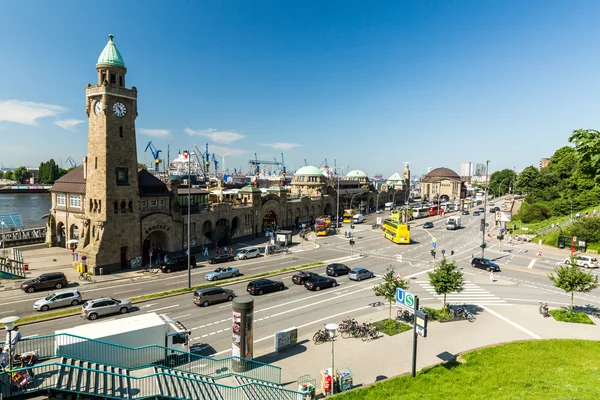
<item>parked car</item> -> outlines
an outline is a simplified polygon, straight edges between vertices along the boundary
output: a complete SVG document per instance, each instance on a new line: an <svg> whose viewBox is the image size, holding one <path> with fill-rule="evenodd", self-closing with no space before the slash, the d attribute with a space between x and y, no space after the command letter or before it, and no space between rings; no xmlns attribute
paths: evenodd
<svg viewBox="0 0 600 400"><path fill-rule="evenodd" d="M332 276L336 277L340 275L344 275L349 273L350 269L349 267L343 264L337 263L332 263L334 264L329 264L326 268L326 273L328 276Z"/></svg>
<svg viewBox="0 0 600 400"><path fill-rule="evenodd" d="M590 256L586 255L579 255L574 257L576 265L586 268L598 268L599 266L597 258L595 257ZM571 264L571 260L570 258L566 258L564 262L567 266Z"/></svg>
<svg viewBox="0 0 600 400"><path fill-rule="evenodd" d="M285 289L284 283L280 281L274 281L266 279L263 279L254 281L248 283L247 288L247 292L252 295L263 295L261 294L277 291L281 291Z"/></svg>
<svg viewBox="0 0 600 400"><path fill-rule="evenodd" d="M110 315L119 313L124 314L129 312L132 307L132 303L128 300L119 300L109 297L106 297L87 301L82 305L81 317L91 320L95 320L100 316Z"/></svg>
<svg viewBox="0 0 600 400"><path fill-rule="evenodd" d="M238 260L242 260L252 258L260 257L260 250L257 248L251 248L249 249L245 249L241 250L237 253L236 257Z"/></svg>
<svg viewBox="0 0 600 400"><path fill-rule="evenodd" d="M314 291L318 291L324 288L334 287L338 286L337 281L333 278L328 277L324 276L316 276L304 281L304 285L306 289Z"/></svg>
<svg viewBox="0 0 600 400"><path fill-rule="evenodd" d="M178 255L180 256L168 257L166 261L167 262L163 261L160 265L159 269L160 267L161 272L166 273L177 271L188 270L188 255ZM195 256L191 255L190 258L190 265L193 269L196 265L196 261Z"/></svg>
<svg viewBox="0 0 600 400"><path fill-rule="evenodd" d="M300 271L298 272L292 276L292 282L296 284L302 285L308 279L315 276L319 276L317 273L304 271Z"/></svg>
<svg viewBox="0 0 600 400"><path fill-rule="evenodd" d="M60 289L68 285L68 281L64 273L58 272L52 273L46 273L39 276L33 279L24 281L20 287L24 292L32 293L38 290L55 288Z"/></svg>
<svg viewBox="0 0 600 400"><path fill-rule="evenodd" d="M221 254L214 256L209 259L209 263L212 264L220 263L225 262L233 261L234 260L234 256L233 255L225 254Z"/></svg>
<svg viewBox="0 0 600 400"><path fill-rule="evenodd" d="M486 258L473 258L471 264L473 267L487 270L488 271L492 271L497 272L501 271L499 265Z"/></svg>
<svg viewBox="0 0 600 400"><path fill-rule="evenodd" d="M82 301L82 297L81 293L77 290L72 289L72 290L59 291L44 298L36 301L33 306L36 311L46 311L50 309L58 308L62 307L75 306L79 305Z"/></svg>
<svg viewBox="0 0 600 400"><path fill-rule="evenodd" d="M462 213L462 215L470 215L470 214L469 210L463 210Z"/></svg>
<svg viewBox="0 0 600 400"><path fill-rule="evenodd" d="M433 226L435 225L431 222L426 222L425 224L424 222L423 228L427 229L435 227Z"/></svg>
<svg viewBox="0 0 600 400"><path fill-rule="evenodd" d="M236 295L234 291L229 289L225 289L220 287L211 287L209 288L199 289L194 292L193 296L193 302L198 306L203 306L205 307L211 304L216 303L228 301L232 301Z"/></svg>
<svg viewBox="0 0 600 400"><path fill-rule="evenodd" d="M205 273L205 279L211 281L222 279L235 277L239 275L239 270L234 267L226 267L224 268L218 268L211 272Z"/></svg>
<svg viewBox="0 0 600 400"><path fill-rule="evenodd" d="M359 281L370 278L374 277L374 273L364 268L354 268L349 272L348 276L350 280L354 280Z"/></svg>

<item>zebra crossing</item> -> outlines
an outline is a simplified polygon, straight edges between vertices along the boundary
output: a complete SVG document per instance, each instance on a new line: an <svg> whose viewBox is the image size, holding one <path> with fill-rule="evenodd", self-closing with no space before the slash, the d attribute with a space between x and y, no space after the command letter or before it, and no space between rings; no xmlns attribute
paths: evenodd
<svg viewBox="0 0 600 400"><path fill-rule="evenodd" d="M454 292L447 295L445 300L449 303L462 303L478 305L483 305L487 304L492 305L509 305L506 301L500 298L486 290L469 281L465 281L462 292L460 293ZM438 295L435 291L434 287L427 281L416 281L419 285L437 300L443 301L443 295Z"/></svg>

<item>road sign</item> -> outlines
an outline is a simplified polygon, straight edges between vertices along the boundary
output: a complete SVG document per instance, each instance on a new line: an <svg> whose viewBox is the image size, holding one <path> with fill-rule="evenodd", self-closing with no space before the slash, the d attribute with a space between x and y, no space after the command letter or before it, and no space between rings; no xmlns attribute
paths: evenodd
<svg viewBox="0 0 600 400"><path fill-rule="evenodd" d="M421 336L423 337L427 337L427 315L424 311L418 310L416 311L415 312L415 321L416 333Z"/></svg>
<svg viewBox="0 0 600 400"><path fill-rule="evenodd" d="M397 288L396 293L396 304L400 306L402 306L406 308L410 311L414 311L415 300L415 296L412 294L401 289Z"/></svg>
<svg viewBox="0 0 600 400"><path fill-rule="evenodd" d="M437 242L437 238L433 237L432 239L432 243L436 243Z"/></svg>
<svg viewBox="0 0 600 400"><path fill-rule="evenodd" d="M403 257L401 254L397 255L396 258L397 262L402 263Z"/></svg>
<svg viewBox="0 0 600 400"><path fill-rule="evenodd" d="M149 255L152 255L153 253L153 249L151 248L148 249Z"/></svg>
<svg viewBox="0 0 600 400"><path fill-rule="evenodd" d="M443 248L441 251L442 255L446 254L445 253L445 251Z"/></svg>
<svg viewBox="0 0 600 400"><path fill-rule="evenodd" d="M433 248L436 248L436 244L437 246L436 242L433 242L432 245Z"/></svg>
<svg viewBox="0 0 600 400"><path fill-rule="evenodd" d="M377 225L381 225L382 223L382 217L377 217Z"/></svg>
<svg viewBox="0 0 600 400"><path fill-rule="evenodd" d="M399 273L398 273L395 278L397 279L395 280L402 280L402 275Z"/></svg>

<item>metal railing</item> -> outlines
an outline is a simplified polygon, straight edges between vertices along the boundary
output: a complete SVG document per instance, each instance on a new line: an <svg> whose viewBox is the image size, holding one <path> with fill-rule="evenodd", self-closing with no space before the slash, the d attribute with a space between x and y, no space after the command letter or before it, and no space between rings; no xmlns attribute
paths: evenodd
<svg viewBox="0 0 600 400"><path fill-rule="evenodd" d="M161 366L165 368L175 368L212 377L214 379L224 378L235 374L258 380L279 384L281 380L281 368L256 361L232 356L219 359L171 349L162 346L152 345L134 348L68 334L54 334L28 338L20 340L16 345L16 353L35 351L41 359L47 359L59 357L75 358L132 370L140 369L152 366ZM0 346L4 345L3 341Z"/></svg>
<svg viewBox="0 0 600 400"><path fill-rule="evenodd" d="M280 387L258 382L250 382L234 387L192 377L163 372L155 372L141 376L134 376L128 373L118 373L59 362L54 362L0 373L0 397L8 398L41 392L57 391L80 394L85 394L117 399L141 399L161 397L178 399L183 398L191 398L193 393L211 394L211 399L236 400L245 400L248 393L261 393L268 394L270 398L276 398L284 400L294 400L299 396L297 392ZM27 383L22 386L18 384L29 375Z"/></svg>

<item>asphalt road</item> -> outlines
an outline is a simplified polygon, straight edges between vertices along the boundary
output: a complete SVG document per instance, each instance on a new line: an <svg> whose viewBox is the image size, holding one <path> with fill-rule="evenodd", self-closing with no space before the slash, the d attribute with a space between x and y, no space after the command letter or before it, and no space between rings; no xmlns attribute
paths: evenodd
<svg viewBox="0 0 600 400"><path fill-rule="evenodd" d="M554 305L567 304L570 298L561 290L553 287L546 275L563 259L547 255L541 258L525 244L510 246L503 244L501 252L496 240L489 240L485 256L497 261L503 270L496 274L496 282L490 282L488 273L470 266L472 255L480 256L481 233L479 229L480 217L462 216L462 229L447 231L442 221L434 222L434 228L425 230L421 227L424 220L414 222L411 232L413 243L409 245L397 245L383 238L380 230L371 230L376 216L371 214L364 223L354 228L355 246L351 248L348 240L341 235L318 238L319 249L292 254L231 263L240 269L242 273L249 274L309 263L313 261L343 262L351 267L365 267L377 273L375 278L360 282L350 281L346 276L338 277L339 287L313 293L291 282L292 273L284 274L273 279L283 280L287 287L285 291L255 297L254 330L255 350L272 347L274 332L292 327L298 327L301 333L314 332L326 322L340 321L350 315L361 321L368 320L376 310L386 309L387 305L380 305L381 299L374 295L372 286L381 282L381 276L390 265L406 279L411 279L410 291L419 296L423 305L441 307L441 298L434 293L428 283L427 273L432 267L432 239L436 240L438 259L443 248L448 256L454 250L453 258L463 269L467 283L462 293L448 295L449 302L484 305L488 307L504 307L516 304L530 304L535 308L540 300ZM131 314L151 312L166 313L192 330L193 351L203 354L229 355L231 347L231 304L223 303L204 308L193 305L191 293L142 303ZM132 282L110 283L86 286L83 292L87 298L109 295L119 298L177 288L187 284L186 272L167 275L162 274ZM49 334L57 330L82 324L93 323L76 316L21 326L24 337ZM16 293L16 297L2 304L1 310L5 315L8 308L13 309L30 307L32 294ZM600 290L596 289L591 294L575 296L578 303L600 306ZM203 282L203 276L210 268L202 267L193 271L193 285ZM230 286L238 295L245 294L246 283L239 283ZM324 273L325 267L321 266L310 270Z"/></svg>

